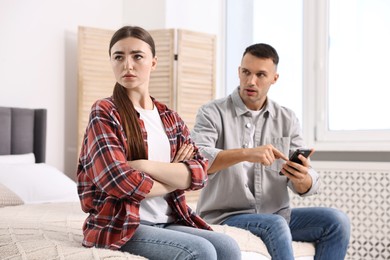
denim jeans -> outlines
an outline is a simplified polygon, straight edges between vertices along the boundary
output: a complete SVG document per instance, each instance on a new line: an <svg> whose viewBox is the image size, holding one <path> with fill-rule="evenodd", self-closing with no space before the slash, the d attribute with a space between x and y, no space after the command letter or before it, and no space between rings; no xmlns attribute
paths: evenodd
<svg viewBox="0 0 390 260"><path fill-rule="evenodd" d="M178 225L169 225L165 226L159 225L152 226L140 224L133 236L120 250L134 254L143 256L149 259L167 259L171 260L176 259L194 260L196 259L203 260L226 259L237 260L241 259L241 251L234 239L227 235L211 231Z"/></svg>
<svg viewBox="0 0 390 260"><path fill-rule="evenodd" d="M350 233L350 222L348 216L342 212L336 209L323 207L311 207L309 208L296 208L292 209L291 218L289 225L284 218L279 215L273 214L241 214L233 216L222 222L225 224L245 229L250 231L257 236L261 238L273 260L287 260L294 259L292 245L292 241L315 242L315 260L344 260L349 243Z"/></svg>

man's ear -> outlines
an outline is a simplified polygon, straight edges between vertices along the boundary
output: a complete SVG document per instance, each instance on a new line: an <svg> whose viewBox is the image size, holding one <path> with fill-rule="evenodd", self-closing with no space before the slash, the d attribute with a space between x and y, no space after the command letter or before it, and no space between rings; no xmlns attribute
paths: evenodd
<svg viewBox="0 0 390 260"><path fill-rule="evenodd" d="M279 77L279 74L277 73L275 73L274 77L273 84L276 83Z"/></svg>

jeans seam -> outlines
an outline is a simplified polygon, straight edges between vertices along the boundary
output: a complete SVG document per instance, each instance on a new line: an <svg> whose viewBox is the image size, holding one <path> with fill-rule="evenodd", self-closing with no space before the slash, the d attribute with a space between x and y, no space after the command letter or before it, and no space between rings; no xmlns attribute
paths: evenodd
<svg viewBox="0 0 390 260"><path fill-rule="evenodd" d="M186 252L192 259L196 259L196 255L194 255L192 251L189 249L179 244L177 244L170 242L161 241L155 240L137 239L132 239L131 242L134 242L149 243L155 244L168 246L178 248Z"/></svg>

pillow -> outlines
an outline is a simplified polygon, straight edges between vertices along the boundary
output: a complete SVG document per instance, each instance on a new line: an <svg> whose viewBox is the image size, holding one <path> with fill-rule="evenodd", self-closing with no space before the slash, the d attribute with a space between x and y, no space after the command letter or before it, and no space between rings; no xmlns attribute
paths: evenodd
<svg viewBox="0 0 390 260"><path fill-rule="evenodd" d="M1 183L16 194L23 200L25 204L29 204L53 202L60 202L79 201L76 183L63 173L54 167L43 163L37 164L0 164L0 183Z"/></svg>
<svg viewBox="0 0 390 260"><path fill-rule="evenodd" d="M33 153L29 153L25 154L7 155L0 155L0 164L34 164L35 162L35 157Z"/></svg>
<svg viewBox="0 0 390 260"><path fill-rule="evenodd" d="M17 195L2 184L0 182L0 209L1 207L10 206L14 206L23 204L23 202L21 198Z"/></svg>

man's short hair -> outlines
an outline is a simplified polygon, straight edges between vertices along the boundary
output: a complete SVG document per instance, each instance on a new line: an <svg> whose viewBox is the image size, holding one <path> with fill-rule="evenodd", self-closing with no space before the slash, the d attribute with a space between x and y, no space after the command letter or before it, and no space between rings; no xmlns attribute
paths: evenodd
<svg viewBox="0 0 390 260"><path fill-rule="evenodd" d="M256 57L266 59L272 59L273 63L278 66L279 58L277 51L270 45L263 43L258 43L249 46L246 48L243 54L243 57L248 53Z"/></svg>

